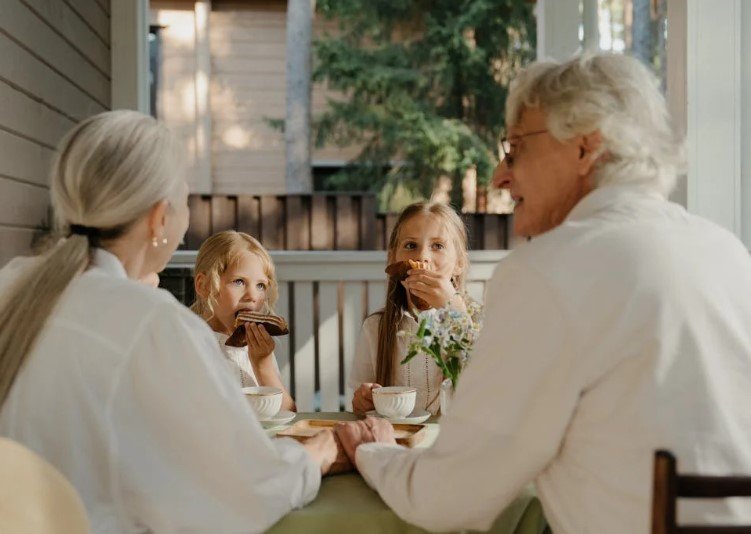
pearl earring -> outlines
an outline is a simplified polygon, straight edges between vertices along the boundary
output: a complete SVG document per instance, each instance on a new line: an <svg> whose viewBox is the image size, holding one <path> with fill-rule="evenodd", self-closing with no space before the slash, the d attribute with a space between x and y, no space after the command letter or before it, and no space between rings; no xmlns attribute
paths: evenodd
<svg viewBox="0 0 751 534"><path fill-rule="evenodd" d="M154 248L158 247L157 237L153 237L152 240L152 245Z"/></svg>

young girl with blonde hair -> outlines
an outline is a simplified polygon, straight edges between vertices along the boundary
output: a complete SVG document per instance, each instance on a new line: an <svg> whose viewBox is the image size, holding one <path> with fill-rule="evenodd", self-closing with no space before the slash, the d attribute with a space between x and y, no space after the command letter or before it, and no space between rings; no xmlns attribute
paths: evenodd
<svg viewBox="0 0 751 534"><path fill-rule="evenodd" d="M275 269L272 259L259 241L248 234L229 230L217 233L206 240L199 249L194 274L196 301L190 308L203 318L213 330L224 354L242 386L273 386L283 390L282 409L295 411L294 401L282 383L274 353L275 343L263 326L253 323L245 324L246 347L235 347L224 345L228 338L234 332L235 316L240 309L249 309L256 312L272 313L278 294Z"/></svg>
<svg viewBox="0 0 751 534"><path fill-rule="evenodd" d="M451 207L439 203L426 201L410 205L400 215L391 233L388 246L388 263L410 260L423 262L428 268L411 269L403 282L391 276L388 281L385 307L364 320L348 384L354 390L353 409L359 415L373 409L372 388L393 385L416 387L417 391L416 410L424 409L435 414L439 409L438 395L443 376L437 365L425 355L418 355L404 365L399 364L408 352L405 342L397 336L398 331L415 332L418 325L411 311L415 308L412 298L417 297L434 309L446 306L466 311L465 277L469 266L466 228L457 214Z"/></svg>

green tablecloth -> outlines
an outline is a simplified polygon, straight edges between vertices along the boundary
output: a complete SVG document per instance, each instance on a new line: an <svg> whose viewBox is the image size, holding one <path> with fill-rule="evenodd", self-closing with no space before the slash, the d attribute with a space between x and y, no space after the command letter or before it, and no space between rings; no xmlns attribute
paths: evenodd
<svg viewBox="0 0 751 534"><path fill-rule="evenodd" d="M406 523L393 513L374 490L370 489L357 472L324 478L317 498L305 508L291 512L276 524L269 532L277 534L290 533L320 533L355 532L359 534L382 533L398 533L413 534L427 532L422 529ZM525 489L498 518L490 532L500 534L542 534L549 531L533 487ZM352 413L302 413L294 421L311 418L345 420L357 419ZM428 434L419 447L428 447L434 442L438 432L438 423L432 419L428 421ZM268 430L271 436L286 426Z"/></svg>

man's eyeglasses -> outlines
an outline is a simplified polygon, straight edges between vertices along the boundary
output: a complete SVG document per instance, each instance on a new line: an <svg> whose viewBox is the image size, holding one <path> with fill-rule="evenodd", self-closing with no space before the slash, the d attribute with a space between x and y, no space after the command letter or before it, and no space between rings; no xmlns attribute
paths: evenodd
<svg viewBox="0 0 751 534"><path fill-rule="evenodd" d="M501 139L500 144L504 156L503 160L505 161L508 168L512 167L514 159L514 155L512 151L512 143L524 137L535 135L548 132L545 128L544 130L540 130L512 136L508 138L504 137Z"/></svg>

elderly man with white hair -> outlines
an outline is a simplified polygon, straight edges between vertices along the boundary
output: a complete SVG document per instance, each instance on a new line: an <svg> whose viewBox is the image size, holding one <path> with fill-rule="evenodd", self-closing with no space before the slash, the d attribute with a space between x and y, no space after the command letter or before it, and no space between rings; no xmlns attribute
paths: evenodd
<svg viewBox="0 0 751 534"><path fill-rule="evenodd" d="M487 289L485 328L459 384L450 412L442 418L440 434L432 449L410 450L389 443L388 431L381 425L349 425L338 428L339 436L366 480L403 519L432 530L486 529L524 486L534 480L547 518L556 534L605 533L647 533L650 523L652 461L655 449L668 448L676 454L682 471L718 474L751 473L751 260L745 247L730 233L666 200L682 164L681 146L670 129L666 107L653 76L634 58L599 54L562 63L541 62L529 66L514 80L507 103L508 140L504 140L505 157L494 175L495 184L509 189L515 201L515 233L532 239L517 248L499 266ZM721 514L731 520L751 518L750 504L730 501L710 507L684 506L681 520L698 521Z"/></svg>

